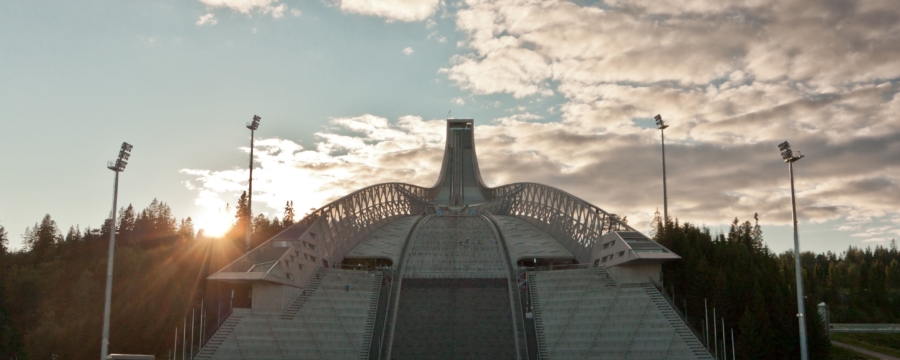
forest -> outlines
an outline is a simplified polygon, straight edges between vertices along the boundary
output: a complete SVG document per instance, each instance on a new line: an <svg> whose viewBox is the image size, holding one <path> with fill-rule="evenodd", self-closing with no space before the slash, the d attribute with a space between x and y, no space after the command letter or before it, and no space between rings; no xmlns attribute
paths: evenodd
<svg viewBox="0 0 900 360"><path fill-rule="evenodd" d="M655 240L682 256L682 260L663 265L663 277L667 293L674 294L674 302L680 310L685 311L692 326L700 333L706 333L706 311L711 318L715 307L719 329L719 349L724 348L721 335L721 322L723 318L727 329L734 328L736 352L739 358L756 359L795 359L800 357L794 256L791 250L776 255L766 246L756 214L754 223L734 219L727 233L712 234L709 229L686 222L670 221L665 224L657 217ZM817 304L824 302L830 307L830 322L835 323L897 323L900 318L900 306L893 301L900 293L900 255L895 241L891 241L889 249L881 246L862 249L851 246L839 255L830 251L820 255L802 251L801 258L809 352L811 359L829 359L830 344L817 311ZM710 335L713 330L709 324Z"/></svg>
<svg viewBox="0 0 900 360"><path fill-rule="evenodd" d="M110 346L110 352L155 354L159 358L166 358L174 343L175 327L181 328L203 304L208 323L217 323L225 314L233 294L235 307L248 305L247 289L204 280L208 276L245 252L246 193L238 199L232 229L220 239L210 238L195 230L191 218L176 219L166 203L155 200L140 212L130 205L121 209L117 217ZM704 302L728 328L734 328L737 357L751 359L794 359L799 357L793 253L775 254L766 246L759 224L735 219L727 233L711 233L709 229L675 219L664 224L657 218L654 239L684 258L664 266L664 287L695 329L704 333ZM0 225L0 359L95 359L100 349L109 232L114 219L105 219L101 228L73 226L63 232L48 214L22 234L25 246L21 250L9 251L9 233ZM900 290L900 254L894 241L889 247L861 248L851 247L840 253L802 253L810 358L827 359L830 347L815 308L820 301L830 305L832 323L898 323L900 308L894 301ZM294 223L293 203L288 202L280 219L258 215L251 221L253 247Z"/></svg>
<svg viewBox="0 0 900 360"><path fill-rule="evenodd" d="M202 301L208 321L214 324L227 311L233 289L235 307L249 304L247 289L215 283L206 284L206 277L245 252L246 195L238 199L233 227L222 239L209 238L194 230L191 217L176 221L167 203L155 200L139 213L130 205L121 209L117 220L110 339L110 353L130 353L153 354L165 360L173 346L175 328L189 322L194 308L198 320ZM95 359L100 352L109 237L112 219L105 219L100 228L81 228L73 226L63 233L49 214L22 235L25 248L9 252L9 233L0 225L0 359ZM257 245L294 222L293 204L289 202L281 219L258 215L253 219L251 246ZM178 340L182 344L181 333Z"/></svg>

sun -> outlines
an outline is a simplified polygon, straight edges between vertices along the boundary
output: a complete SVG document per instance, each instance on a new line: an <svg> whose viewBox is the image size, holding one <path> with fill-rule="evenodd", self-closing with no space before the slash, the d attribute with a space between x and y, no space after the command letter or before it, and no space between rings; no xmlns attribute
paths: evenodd
<svg viewBox="0 0 900 360"><path fill-rule="evenodd" d="M232 217L223 211L222 212L214 211L205 211L205 213L200 216L197 222L198 228L203 229L205 236L209 237L218 238L224 235L232 226Z"/></svg>
<svg viewBox="0 0 900 360"><path fill-rule="evenodd" d="M217 194L207 191L202 191L196 202L200 209L200 213L195 219L195 224L198 229L203 229L205 236L209 237L218 238L224 235L232 226L234 217L233 210L229 208L225 202L218 198Z"/></svg>

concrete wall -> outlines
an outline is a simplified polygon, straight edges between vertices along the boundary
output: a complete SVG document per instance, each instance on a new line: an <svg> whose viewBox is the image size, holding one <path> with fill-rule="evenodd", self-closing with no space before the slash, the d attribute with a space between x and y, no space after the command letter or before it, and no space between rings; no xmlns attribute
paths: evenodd
<svg viewBox="0 0 900 360"><path fill-rule="evenodd" d="M607 268L607 272L620 284L629 283L647 283L651 277L656 281L659 282L661 268L661 264L647 264L645 265L624 265L614 266Z"/></svg>
<svg viewBox="0 0 900 360"><path fill-rule="evenodd" d="M252 292L252 313L280 313L288 306L298 293L300 289L296 287L278 284L261 282L258 282L253 285Z"/></svg>

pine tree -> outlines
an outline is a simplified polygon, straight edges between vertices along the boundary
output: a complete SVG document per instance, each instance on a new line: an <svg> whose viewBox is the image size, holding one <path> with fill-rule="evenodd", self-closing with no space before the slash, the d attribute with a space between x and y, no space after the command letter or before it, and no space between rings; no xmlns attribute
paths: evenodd
<svg viewBox="0 0 900 360"><path fill-rule="evenodd" d="M70 226L70 227L65 237L65 242L69 244L73 244L82 242L82 235L80 230L77 225L75 226Z"/></svg>
<svg viewBox="0 0 900 360"><path fill-rule="evenodd" d="M759 223L759 217L758 213L754 213L754 219L755 221L752 232L752 238L753 248L758 251L762 251L765 247L765 244L762 232L762 229Z"/></svg>
<svg viewBox="0 0 900 360"><path fill-rule="evenodd" d="M25 242L26 248L32 252L35 256L35 263L43 262L48 254L56 244L62 240L61 236L55 221L47 213L40 223L36 223L34 228L27 228L23 237Z"/></svg>
<svg viewBox="0 0 900 360"><path fill-rule="evenodd" d="M178 229L178 233L182 241L183 240L194 240L195 238L194 236L195 232L193 223L191 217L187 217L186 219L182 219Z"/></svg>
<svg viewBox="0 0 900 360"><path fill-rule="evenodd" d="M295 220L294 218L295 216L293 205L293 201L287 201L285 207L282 222L281 220L283 226L286 227L292 226Z"/></svg>
<svg viewBox="0 0 900 360"><path fill-rule="evenodd" d="M7 233L5 229L1 224L0 227L0 258L8 253L8 238Z"/></svg>
<svg viewBox="0 0 900 360"><path fill-rule="evenodd" d="M128 243L134 240L135 222L135 211L132 205L130 203L127 208L121 209L118 221L117 238L118 242L120 238L123 243Z"/></svg>
<svg viewBox="0 0 900 360"><path fill-rule="evenodd" d="M246 224L247 218L249 212L248 203L247 193L245 190L241 195L239 199L236 207L235 218L235 227L243 231Z"/></svg>

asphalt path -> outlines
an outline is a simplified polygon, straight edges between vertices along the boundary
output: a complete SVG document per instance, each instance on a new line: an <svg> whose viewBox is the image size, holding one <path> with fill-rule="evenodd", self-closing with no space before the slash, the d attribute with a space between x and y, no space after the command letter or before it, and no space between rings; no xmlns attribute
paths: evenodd
<svg viewBox="0 0 900 360"><path fill-rule="evenodd" d="M900 360L900 358L880 353L859 347L843 343L836 341L831 341L832 345L838 346L844 348L852 350L859 353L871 356L876 357L883 360Z"/></svg>

